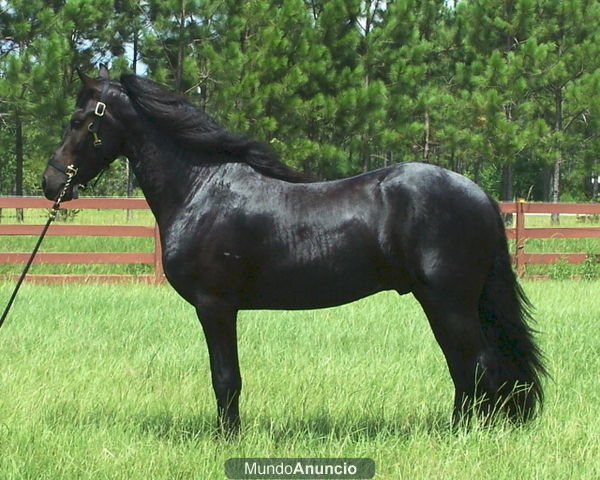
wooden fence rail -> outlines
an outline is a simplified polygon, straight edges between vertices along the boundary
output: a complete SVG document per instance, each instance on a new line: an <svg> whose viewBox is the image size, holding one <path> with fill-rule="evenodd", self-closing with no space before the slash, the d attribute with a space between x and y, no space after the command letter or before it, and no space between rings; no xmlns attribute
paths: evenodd
<svg viewBox="0 0 600 480"><path fill-rule="evenodd" d="M156 284L165 281L162 267L160 239L157 226L129 225L77 225L56 223L52 225L48 231L48 235L67 236L150 237L154 239L154 247L152 252L40 252L36 258L35 263L42 264L145 264L154 266L154 273L143 275L100 275L96 274L82 275L47 275L37 274L28 276L28 281L41 282L74 282L89 281L112 282L127 280ZM600 204L565 204L510 202L500 202L502 212L514 214L516 218L515 228L507 228L507 238L515 242L515 252L513 259L517 272L521 277L525 272L525 266L529 264L547 264L565 260L570 263L582 263L590 252L574 253L525 253L526 239L549 238L600 238L600 227L538 228L525 228L525 218L526 214L553 214L600 215ZM86 198L71 201L63 207L67 209L149 209L145 199L109 198ZM51 209L51 202L39 197L0 197L0 209L4 208ZM0 224L0 237L6 235L39 235L43 225L15 224ZM30 254L26 252L0 252L0 264L24 264ZM600 258L600 252L594 253Z"/></svg>

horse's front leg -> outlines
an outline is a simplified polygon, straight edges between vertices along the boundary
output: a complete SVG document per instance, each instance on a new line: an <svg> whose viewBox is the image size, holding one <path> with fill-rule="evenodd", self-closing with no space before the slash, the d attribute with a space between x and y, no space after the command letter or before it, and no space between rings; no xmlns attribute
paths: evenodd
<svg viewBox="0 0 600 480"><path fill-rule="evenodd" d="M212 382L216 397L218 413L218 425L220 430L227 435L236 435L240 430L239 399L242 385L238 359L236 327L237 310L218 301L206 300L197 305L197 313L204 331L209 351Z"/></svg>

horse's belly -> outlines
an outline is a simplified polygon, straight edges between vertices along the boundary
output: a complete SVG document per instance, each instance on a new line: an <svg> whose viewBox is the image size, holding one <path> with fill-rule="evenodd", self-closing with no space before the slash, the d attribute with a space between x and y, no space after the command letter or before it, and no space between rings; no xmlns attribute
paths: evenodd
<svg viewBox="0 0 600 480"><path fill-rule="evenodd" d="M336 306L362 298L380 291L393 289L400 290L404 288L396 274L395 281L391 280L388 272L383 269L370 268L359 271L355 268L346 270L334 272L314 270L299 270L282 274L274 274L267 278L257 278L255 282L251 282L252 287L242 298L242 308L287 309L309 309Z"/></svg>

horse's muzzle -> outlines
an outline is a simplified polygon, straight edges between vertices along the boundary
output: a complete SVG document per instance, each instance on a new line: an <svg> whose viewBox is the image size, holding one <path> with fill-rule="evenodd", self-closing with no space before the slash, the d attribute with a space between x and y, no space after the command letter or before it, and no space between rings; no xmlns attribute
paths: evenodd
<svg viewBox="0 0 600 480"><path fill-rule="evenodd" d="M65 181L57 181L53 175L52 179L49 179L46 174L42 177L41 187L44 195L48 200L55 201L61 193L65 185ZM68 188L63 197L61 201L67 201L78 198L78 185L75 185Z"/></svg>

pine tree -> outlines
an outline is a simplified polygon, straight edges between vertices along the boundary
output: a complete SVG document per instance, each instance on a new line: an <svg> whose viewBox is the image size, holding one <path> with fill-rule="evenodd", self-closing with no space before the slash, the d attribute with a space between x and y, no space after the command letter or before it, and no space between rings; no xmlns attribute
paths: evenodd
<svg viewBox="0 0 600 480"><path fill-rule="evenodd" d="M442 97L436 80L442 76L435 71L441 67L435 64L436 56L434 41L436 25L431 25L424 21L419 22L419 6L427 10L431 2L417 2L413 0L401 0L389 5L384 14L380 32L378 36L379 52L376 73L386 84L389 91L389 105L388 109L389 127L386 132L387 146L390 151L399 152L404 160L434 161L433 144L438 117L437 113L441 111ZM424 30L420 31L421 22Z"/></svg>
<svg viewBox="0 0 600 480"><path fill-rule="evenodd" d="M597 83L597 72L600 65L597 26L600 19L600 6L597 1L583 0L546 0L539 4L536 13L539 20L536 24L535 34L538 75L531 80L536 88L536 97L539 107L539 115L547 121L547 134L544 140L548 153L546 157L548 164L551 168L551 192L550 199L555 202L559 201L561 192L561 181L566 165L570 170L574 163L586 155L586 147L593 145L586 138L588 113L597 113L594 96L587 97L584 92L589 92L589 85Z"/></svg>
<svg viewBox="0 0 600 480"><path fill-rule="evenodd" d="M3 146L2 151L11 153L2 159L5 172L7 164L13 164L14 180L12 191L16 196L33 191L39 180L25 176L26 171L32 174L34 170L25 168L35 162L35 154L48 145L47 138L55 132L57 123L47 122L45 137L40 134L40 116L49 110L59 109L64 106L56 85L60 85L60 57L66 44L57 33L51 21L55 12L40 1L13 1L7 3L7 8L3 10L0 20L2 31L2 56L0 60L0 96L3 100L3 128L10 132L2 138L10 144ZM22 212L18 211L17 217L22 220Z"/></svg>
<svg viewBox="0 0 600 480"><path fill-rule="evenodd" d="M534 132L528 127L531 121L530 88L525 79L522 46L531 37L533 28L533 4L531 0L505 0L501 2L489 0L478 0L465 4L459 11L464 28L464 47L467 54L467 88L471 101L472 121L469 128L476 132L471 147L485 162L484 168L500 172L500 197L504 200L512 200L514 196L514 166L527 149L532 148L536 140Z"/></svg>
<svg viewBox="0 0 600 480"><path fill-rule="evenodd" d="M140 5L141 21L143 28L141 37L139 41L142 59L148 68L148 73L157 81L171 85L177 91L188 93L196 93L203 80L203 58L197 54L198 49L207 38L214 8L210 2L201 2L197 0L149 0Z"/></svg>
<svg viewBox="0 0 600 480"><path fill-rule="evenodd" d="M517 195L525 196L535 184L534 196L541 197L541 171L545 165L546 190L564 191L569 199L584 199L593 195L592 175L598 176L600 104L597 93L600 82L599 3L591 0L520 0L449 2L442 0L225 0L219 3L196 0L87 0L67 1L16 0L3 2L0 14L0 148L0 190L35 193L40 172L72 107L72 99L79 86L74 68L111 60L115 74L144 63L147 75L185 93L227 127L270 143L287 163L325 178L345 176L400 160L411 159L441 164L472 176L487 189L507 199ZM122 191L121 168L99 186L105 192Z"/></svg>
<svg viewBox="0 0 600 480"><path fill-rule="evenodd" d="M320 93L315 98L321 100L324 122L319 131L320 137L319 142L323 147L321 158L320 175L326 177L344 176L370 169L372 161L381 157L381 146L384 131L387 90L384 82L374 74L377 49L374 32L379 28L381 10L377 2L363 2L356 0L338 0L322 3L319 8L314 8L316 41L324 47L323 60L326 69L311 77L311 82Z"/></svg>
<svg viewBox="0 0 600 480"><path fill-rule="evenodd" d="M105 41L97 35L101 32L105 39L108 32L102 28L106 18L111 18L112 3L107 1L51 2L14 0L7 3L0 18L2 37L0 64L0 97L4 99L3 134L0 140L9 140L6 132L10 132L10 145L2 145L2 151L11 153L12 158L2 158L3 162L14 164L14 193L18 194L39 192L39 175L50 153L55 147L67 118L72 110L72 100L80 82L75 80L75 67L88 64L100 52L107 50Z"/></svg>
<svg viewBox="0 0 600 480"><path fill-rule="evenodd" d="M348 127L350 116L340 118L340 106L333 99L346 89L340 87L335 63L325 40L332 33L319 27L321 21L331 14L328 7L316 8L317 18L302 0L226 1L223 8L217 12L213 26L213 41L204 45L202 52L207 57L209 76L206 88L209 92L208 108L230 128L240 132L251 132L255 136L270 143L288 163L320 177L338 176L347 163L339 160L347 156L346 151L352 134L346 133L344 139L334 138L337 132ZM340 50L358 62L356 53L349 54L346 50Z"/></svg>

